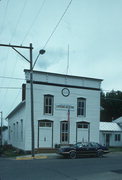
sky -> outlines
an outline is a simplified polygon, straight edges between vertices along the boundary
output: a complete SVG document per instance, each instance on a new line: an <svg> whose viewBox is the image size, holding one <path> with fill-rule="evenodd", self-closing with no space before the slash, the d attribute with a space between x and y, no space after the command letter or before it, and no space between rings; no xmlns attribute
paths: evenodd
<svg viewBox="0 0 122 180"><path fill-rule="evenodd" d="M31 42L34 48L33 51L33 62L36 58L40 49L44 48L47 52L45 54L40 56L35 66L34 70L46 71L50 72L66 74L87 77L104 79L100 88L105 92L113 90L122 90L122 20L122 0L47 0L23 0L19 1L15 0L0 0L0 44L8 44L28 46ZM25 82L24 69L29 69L29 63L19 55L11 48L4 47L0 46L0 109L3 113L4 119L21 100L21 85ZM26 49L18 49L21 53L29 59L29 51Z"/></svg>

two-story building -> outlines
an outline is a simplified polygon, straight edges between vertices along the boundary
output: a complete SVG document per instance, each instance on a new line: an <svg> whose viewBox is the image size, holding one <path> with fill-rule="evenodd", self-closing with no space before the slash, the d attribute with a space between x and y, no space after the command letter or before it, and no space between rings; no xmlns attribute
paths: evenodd
<svg viewBox="0 0 122 180"><path fill-rule="evenodd" d="M34 132L35 148L55 148L55 144L72 144L81 141L90 141L99 142L99 132L100 110L100 103L101 79L90 78L86 77L75 76L46 72L38 71L34 71L33 76L34 107ZM25 150L31 150L31 112L30 89L30 70L25 70L26 83L23 87L23 91L22 102L7 116L8 120L9 136L9 142L15 147Z"/></svg>

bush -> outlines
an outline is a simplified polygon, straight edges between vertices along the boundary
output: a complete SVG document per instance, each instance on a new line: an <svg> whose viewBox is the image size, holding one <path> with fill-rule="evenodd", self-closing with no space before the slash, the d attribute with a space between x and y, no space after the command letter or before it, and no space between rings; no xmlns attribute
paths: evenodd
<svg viewBox="0 0 122 180"><path fill-rule="evenodd" d="M0 149L0 155L9 157L13 157L18 155L22 155L26 153L22 150L16 148L11 145L5 144L7 145L3 145Z"/></svg>

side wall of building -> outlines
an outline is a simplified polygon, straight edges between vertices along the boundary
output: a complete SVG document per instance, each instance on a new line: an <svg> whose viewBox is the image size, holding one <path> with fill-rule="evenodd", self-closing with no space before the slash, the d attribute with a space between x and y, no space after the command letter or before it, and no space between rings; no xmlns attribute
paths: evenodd
<svg viewBox="0 0 122 180"><path fill-rule="evenodd" d="M122 130L121 132L117 131L109 132L100 131L100 143L103 145L105 145L113 147L117 147L122 146Z"/></svg>
<svg viewBox="0 0 122 180"><path fill-rule="evenodd" d="M25 104L23 104L23 106L14 113L8 118L8 140L9 144L13 144L11 145L17 148L25 150L25 132L26 128L25 123L26 119L25 121Z"/></svg>

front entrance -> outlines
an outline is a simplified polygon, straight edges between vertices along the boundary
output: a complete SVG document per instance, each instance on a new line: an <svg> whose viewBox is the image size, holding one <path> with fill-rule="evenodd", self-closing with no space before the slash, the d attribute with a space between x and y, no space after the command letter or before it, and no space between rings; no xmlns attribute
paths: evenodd
<svg viewBox="0 0 122 180"><path fill-rule="evenodd" d="M38 148L52 148L53 142L52 142L53 140L52 135L53 125L52 121L46 120L45 121L43 120L41 121L39 121L39 125L38 132L39 130L38 135Z"/></svg>
<svg viewBox="0 0 122 180"><path fill-rule="evenodd" d="M110 143L110 134L105 134L105 145L109 147Z"/></svg>
<svg viewBox="0 0 122 180"><path fill-rule="evenodd" d="M76 142L88 142L90 138L89 131L89 123L85 122L78 122L76 128L77 126L76 133Z"/></svg>
<svg viewBox="0 0 122 180"><path fill-rule="evenodd" d="M68 144L69 142L69 122L68 121L65 121L61 122L61 139L60 137L61 141L61 144Z"/></svg>

